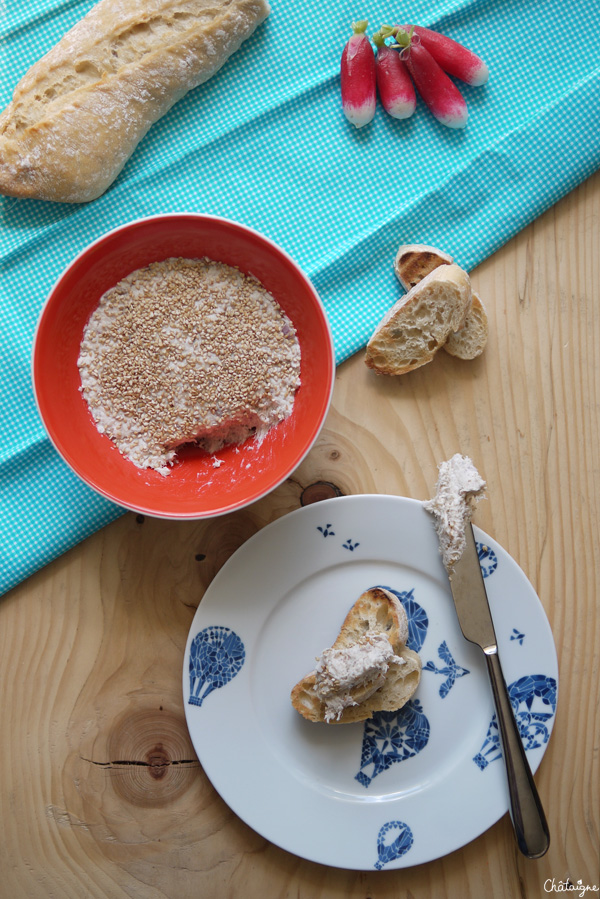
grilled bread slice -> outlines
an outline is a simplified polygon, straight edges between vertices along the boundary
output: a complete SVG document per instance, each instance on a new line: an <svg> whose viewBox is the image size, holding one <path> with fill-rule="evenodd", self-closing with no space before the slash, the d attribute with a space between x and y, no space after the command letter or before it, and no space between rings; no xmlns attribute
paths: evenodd
<svg viewBox="0 0 600 899"><path fill-rule="evenodd" d="M382 685L373 690L375 683L371 681L353 688L349 692L356 705L347 706L338 717L332 719L330 723L351 723L368 719L377 711L394 711L400 709L413 695L420 681L421 661L419 655L405 646L408 635L408 625L404 609L398 599L393 594L381 587L374 587L362 594L349 611L343 623L339 634L332 648L341 649L347 648L359 642L369 633L385 634L396 656L404 660L390 662ZM316 691L316 672L313 671L296 684L291 693L292 704L303 717L314 722L326 722L327 707Z"/></svg>
<svg viewBox="0 0 600 899"><path fill-rule="evenodd" d="M451 256L434 247L420 244L410 244L400 246L394 261L394 271L403 288L408 291L418 284L423 278L436 268L444 264L451 264L455 261Z"/></svg>
<svg viewBox="0 0 600 899"><path fill-rule="evenodd" d="M453 258L435 247L421 244L401 245L398 251L394 263L394 270L398 279L406 291L410 290L432 271L441 265L453 263ZM472 292L472 305L462 328L450 335L443 347L449 354L464 360L474 359L482 353L487 342L489 329L486 310L479 296Z"/></svg>

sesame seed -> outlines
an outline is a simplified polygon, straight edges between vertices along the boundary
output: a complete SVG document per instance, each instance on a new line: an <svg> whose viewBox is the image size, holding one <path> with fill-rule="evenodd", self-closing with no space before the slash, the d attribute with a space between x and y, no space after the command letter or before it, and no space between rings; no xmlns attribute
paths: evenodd
<svg viewBox="0 0 600 899"><path fill-rule="evenodd" d="M290 414L300 382L300 348L295 329L272 295L254 278L233 267L207 259L170 258L136 270L104 294L86 326L78 360L82 390L99 431L106 433L135 465L167 472L179 446L193 441L212 454L227 443L242 443L251 433L260 437Z"/></svg>

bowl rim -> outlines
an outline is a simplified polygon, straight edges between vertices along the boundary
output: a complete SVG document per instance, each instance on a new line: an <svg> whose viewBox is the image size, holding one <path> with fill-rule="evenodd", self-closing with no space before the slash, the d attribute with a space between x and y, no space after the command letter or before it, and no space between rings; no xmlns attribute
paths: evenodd
<svg viewBox="0 0 600 899"><path fill-rule="evenodd" d="M138 217L109 229L85 245L59 273L48 292L39 312L34 331L30 357L30 373L35 405L46 435L62 460L75 475L92 491L125 510L163 520L181 521L186 520L208 520L241 510L265 498L281 485L300 465L314 446L323 427L330 408L334 389L337 363L331 326L323 301L308 276L298 262L274 240L251 226L223 216L205 213L180 211L153 214ZM178 514L158 512L144 504L125 504L99 485L90 482L63 453L46 424L37 390L37 379L40 373L36 363L39 335L48 307L59 284L87 253L119 232L127 230L134 226L160 220L180 218L207 221L214 221L250 234L262 241L287 260L311 293L323 322L328 339L328 366L330 370L329 386L320 416L312 437L291 468L287 467L280 477L267 489L246 500L236 502L210 512L183 512Z"/></svg>

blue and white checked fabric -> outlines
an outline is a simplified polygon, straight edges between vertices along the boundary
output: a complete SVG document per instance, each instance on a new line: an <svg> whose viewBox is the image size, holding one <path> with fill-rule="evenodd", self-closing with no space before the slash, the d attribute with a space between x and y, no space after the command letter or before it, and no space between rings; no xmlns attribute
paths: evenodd
<svg viewBox="0 0 600 899"><path fill-rule="evenodd" d="M0 317L2 396L0 408L0 593L8 589L123 511L81 484L51 448L37 412L31 388L30 357L36 321L44 300L60 272L83 247L111 228L137 217L172 211L206 212L235 219L267 234L291 254L312 279L328 310L338 363L363 346L379 319L399 295L391 264L398 246L406 242L430 243L446 249L464 268L471 269L600 166L600 61L592 43L600 28L600 5L594 0L520 2L516 0L414 0L409 13L412 20L450 35L480 54L490 66L490 83L483 88L462 87L471 114L466 131L457 133L437 124L420 101L411 121L394 121L380 107L372 124L357 132L342 116L339 92L339 59L353 19L369 18L369 33L394 18L395 5L383 0L323 1L310 9L298 0L272 0L271 16L212 80L184 97L147 135L112 188L92 204L75 206L2 198ZM92 6L92 0L4 0L2 18L0 106L5 107L20 76Z"/></svg>

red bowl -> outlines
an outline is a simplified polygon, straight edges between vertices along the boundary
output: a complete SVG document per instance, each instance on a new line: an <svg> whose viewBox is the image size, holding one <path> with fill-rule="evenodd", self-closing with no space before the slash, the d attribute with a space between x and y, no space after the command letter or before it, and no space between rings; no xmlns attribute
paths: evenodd
<svg viewBox="0 0 600 899"><path fill-rule="evenodd" d="M284 481L308 453L319 433L328 410L334 382L335 364L331 334L323 305L307 277L283 250L254 230L223 218L192 214L168 214L138 220L111 231L87 247L59 277L44 306L36 330L33 353L33 383L38 408L51 441L68 465L92 488L118 505L157 517L198 519L223 514L258 500ZM223 464L214 468L214 457L193 446L183 448L168 477L149 469L139 469L122 455L109 438L99 433L80 390L80 377L77 362L84 327L103 293L135 269L172 256L195 258L206 256L255 275L273 295L295 326L301 347L301 385L297 393L292 414L269 432L261 444L251 439L238 447L226 446L215 455Z"/></svg>

